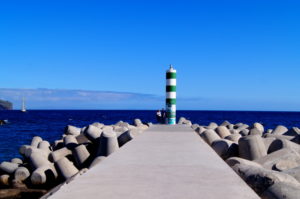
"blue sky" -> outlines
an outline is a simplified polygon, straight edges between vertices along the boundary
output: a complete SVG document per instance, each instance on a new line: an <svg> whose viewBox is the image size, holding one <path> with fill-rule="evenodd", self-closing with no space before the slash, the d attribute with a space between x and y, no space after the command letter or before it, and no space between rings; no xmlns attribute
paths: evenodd
<svg viewBox="0 0 300 199"><path fill-rule="evenodd" d="M300 14L298 1L278 1L274 0L254 1L154 1L75 1L11 1L0 2L0 67L1 71L0 88L8 88L20 93L20 89L35 89L39 88L71 90L130 93L155 96L158 100L136 106L131 102L116 106L120 109L142 108L153 109L163 106L165 80L164 73L171 62L178 71L178 109L221 110L279 110L300 111L299 77L300 71ZM58 101L56 105L49 107L46 101L37 107L32 102L32 108L62 108ZM75 101L70 101L68 108L84 108ZM89 107L100 109L109 107L102 103ZM36 99L28 97L28 103ZM17 106L19 101L14 98Z"/></svg>

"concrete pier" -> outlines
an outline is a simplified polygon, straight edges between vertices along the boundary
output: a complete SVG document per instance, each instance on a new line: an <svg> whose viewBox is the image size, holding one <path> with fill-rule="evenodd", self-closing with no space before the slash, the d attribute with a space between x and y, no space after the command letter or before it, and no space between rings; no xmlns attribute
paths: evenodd
<svg viewBox="0 0 300 199"><path fill-rule="evenodd" d="M242 198L253 199L259 198L256 194L199 136L188 125L176 125L172 126L162 125L154 125L118 150L100 163L96 165L85 174L77 177L68 184L64 185L55 193L49 198L56 199L97 198L110 199L197 199L201 198L210 199L238 199Z"/></svg>

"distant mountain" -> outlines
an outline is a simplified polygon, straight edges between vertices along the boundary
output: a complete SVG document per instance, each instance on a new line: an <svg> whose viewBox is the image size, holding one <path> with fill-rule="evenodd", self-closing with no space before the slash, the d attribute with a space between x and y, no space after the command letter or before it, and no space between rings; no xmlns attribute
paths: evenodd
<svg viewBox="0 0 300 199"><path fill-rule="evenodd" d="M13 106L13 104L12 103L8 101L0 100L0 110L12 110Z"/></svg>

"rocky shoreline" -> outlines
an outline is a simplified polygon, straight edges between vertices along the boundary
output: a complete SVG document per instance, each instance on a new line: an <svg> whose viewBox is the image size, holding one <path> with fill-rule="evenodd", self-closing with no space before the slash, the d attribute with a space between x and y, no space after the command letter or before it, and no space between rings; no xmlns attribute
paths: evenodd
<svg viewBox="0 0 300 199"><path fill-rule="evenodd" d="M23 157L22 159L18 158L14 158L10 161L5 161L0 164L0 199L19 198L29 198L33 199L42 197L46 198L61 186L68 183L79 175L81 175L89 169L103 161L109 155L140 134L152 124L150 123L144 125L140 119L135 119L133 125L121 121L113 125L106 125L97 122L82 128L68 125L65 129L61 139L57 140L52 144L38 136L33 137L32 142L28 145L24 145L20 147L19 152Z"/></svg>
<svg viewBox="0 0 300 199"><path fill-rule="evenodd" d="M0 99L0 110L12 110L13 108L13 104L11 102L3 100Z"/></svg>
<svg viewBox="0 0 300 199"><path fill-rule="evenodd" d="M235 124L225 121L219 125L213 122L206 126L202 126L197 124L193 124L184 118L180 118L179 124L189 124L200 136L206 143L212 147L215 151L259 196L264 199L298 199L300 195L300 129L296 127L289 129L279 124L275 129L265 129L263 125L259 123L255 123L251 125L240 123Z"/></svg>

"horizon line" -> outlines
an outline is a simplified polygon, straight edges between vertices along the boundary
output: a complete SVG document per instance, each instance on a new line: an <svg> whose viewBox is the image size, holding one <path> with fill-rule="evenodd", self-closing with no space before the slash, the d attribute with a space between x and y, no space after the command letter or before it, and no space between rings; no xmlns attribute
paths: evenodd
<svg viewBox="0 0 300 199"><path fill-rule="evenodd" d="M27 111L155 111L160 110L162 109L27 109ZM186 109L177 109L177 111L193 111L212 112L285 112L300 113L300 110L293 111L283 110L204 110L196 109L192 110ZM14 109L10 110L0 110L0 112L3 111L21 111L18 109Z"/></svg>

